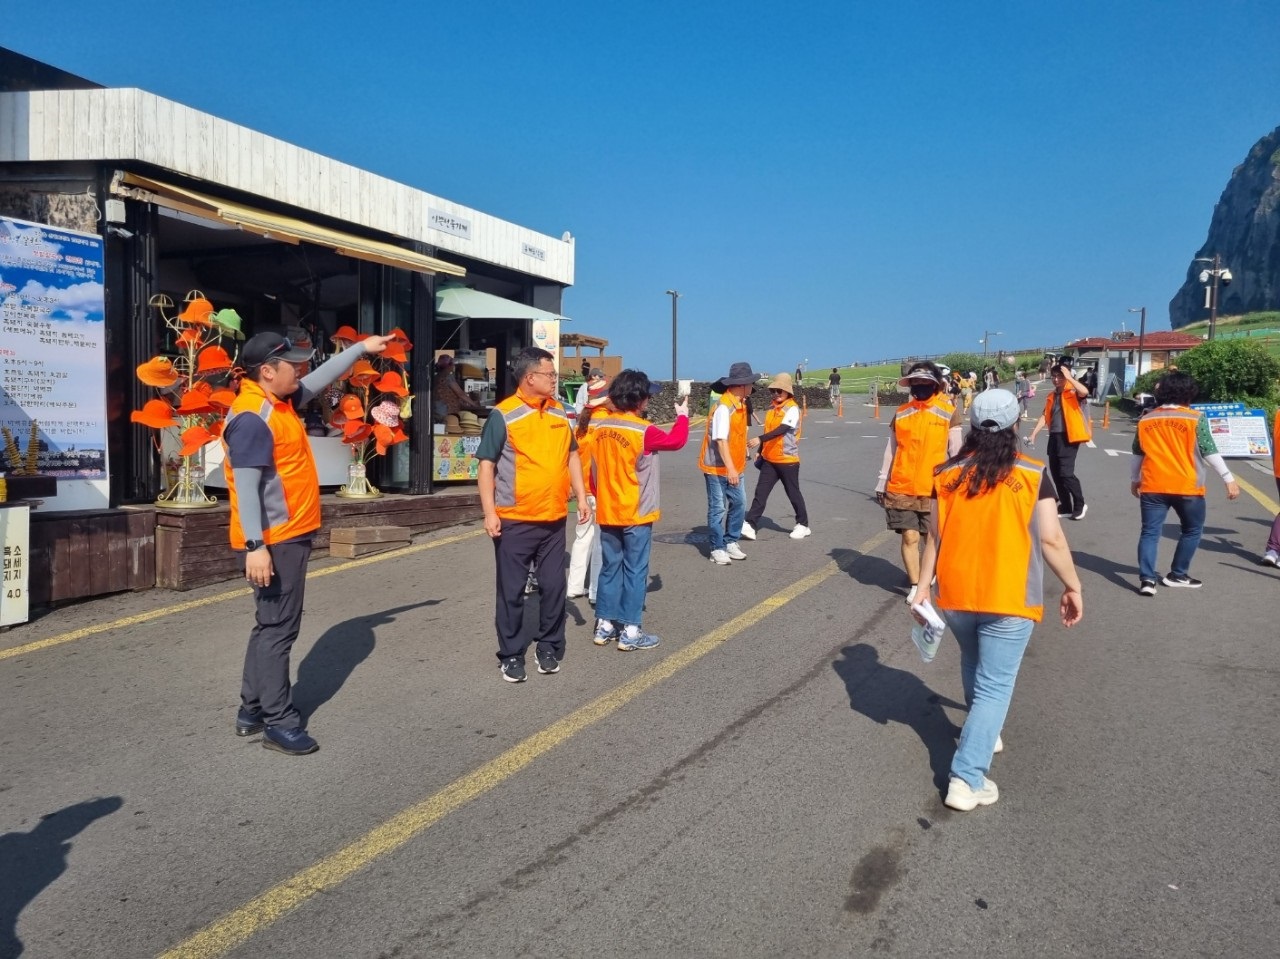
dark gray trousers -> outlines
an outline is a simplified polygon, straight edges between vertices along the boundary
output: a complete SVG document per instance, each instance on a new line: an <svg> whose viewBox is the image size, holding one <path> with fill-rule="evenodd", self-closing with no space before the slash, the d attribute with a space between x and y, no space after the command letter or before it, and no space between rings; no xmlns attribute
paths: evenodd
<svg viewBox="0 0 1280 959"><path fill-rule="evenodd" d="M245 658L242 686L242 706L252 712L261 711L268 727L295 728L301 725L299 714L292 702L290 678L290 651L299 634L303 608L307 565L312 546L308 537L270 546L273 568L273 577L266 587L254 587L257 623L251 632Z"/></svg>
<svg viewBox="0 0 1280 959"><path fill-rule="evenodd" d="M525 585L531 561L538 580L540 613L536 639L537 647L563 660L565 654L566 552L566 519L550 522L524 522L503 520L501 537L494 539L496 574L496 609L495 622L498 639L498 659L516 657L523 661L528 644L522 640Z"/></svg>

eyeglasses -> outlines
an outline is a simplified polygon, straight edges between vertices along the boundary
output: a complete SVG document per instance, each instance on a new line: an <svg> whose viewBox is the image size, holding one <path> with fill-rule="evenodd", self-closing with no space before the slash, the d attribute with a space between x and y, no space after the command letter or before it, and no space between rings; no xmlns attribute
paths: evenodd
<svg viewBox="0 0 1280 959"><path fill-rule="evenodd" d="M547 376L553 380L558 380L558 374L559 373L535 370L530 372L531 375L540 375Z"/></svg>

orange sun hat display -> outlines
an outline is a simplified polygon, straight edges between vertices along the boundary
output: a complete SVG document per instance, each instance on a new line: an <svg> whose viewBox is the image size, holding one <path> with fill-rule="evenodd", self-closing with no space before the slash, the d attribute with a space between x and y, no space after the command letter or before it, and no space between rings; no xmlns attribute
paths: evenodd
<svg viewBox="0 0 1280 959"><path fill-rule="evenodd" d="M188 297L183 312L177 318L179 322L189 324L212 327L214 310L213 304L197 291L193 291Z"/></svg>
<svg viewBox="0 0 1280 959"><path fill-rule="evenodd" d="M163 399L153 399L146 402L142 410L133 411L130 416L131 421L146 426L160 429L181 426L180 421L175 418L173 408Z"/></svg>
<svg viewBox="0 0 1280 959"><path fill-rule="evenodd" d="M162 389L166 389L178 382L180 376L169 358L157 356L135 368L138 379L146 385Z"/></svg>
<svg viewBox="0 0 1280 959"><path fill-rule="evenodd" d="M232 366L232 359L223 347L217 344L213 344L202 349L198 355L197 366L197 373L205 373L220 372L230 370Z"/></svg>

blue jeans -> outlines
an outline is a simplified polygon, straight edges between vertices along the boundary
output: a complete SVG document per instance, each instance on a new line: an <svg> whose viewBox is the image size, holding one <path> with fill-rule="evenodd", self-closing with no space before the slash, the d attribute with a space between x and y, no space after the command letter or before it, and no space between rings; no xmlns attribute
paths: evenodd
<svg viewBox="0 0 1280 959"><path fill-rule="evenodd" d="M707 523L709 528L711 550L725 550L727 543L737 542L740 537L745 514L745 493L742 478L737 486L730 485L724 476L704 474L706 485L708 505ZM728 512L728 529L726 535L725 524L725 513Z"/></svg>
<svg viewBox="0 0 1280 959"><path fill-rule="evenodd" d="M951 768L951 775L963 780L975 789L980 789L991 762L995 745L1005 721L1021 661L1035 624L1030 618L1005 615L941 610L957 640L961 653L961 680L969 713L963 728Z"/></svg>
<svg viewBox="0 0 1280 959"><path fill-rule="evenodd" d="M1173 509L1181 522L1181 534L1174 552L1170 572L1176 576L1186 576L1202 535L1206 516L1206 501L1204 496L1142 493L1140 499L1142 528L1137 551L1141 579L1158 580L1156 571L1157 553L1163 525L1169 509Z"/></svg>
<svg viewBox="0 0 1280 959"><path fill-rule="evenodd" d="M652 524L630 526L600 526L602 563L597 586L596 616L619 624L641 625L647 585L652 536Z"/></svg>

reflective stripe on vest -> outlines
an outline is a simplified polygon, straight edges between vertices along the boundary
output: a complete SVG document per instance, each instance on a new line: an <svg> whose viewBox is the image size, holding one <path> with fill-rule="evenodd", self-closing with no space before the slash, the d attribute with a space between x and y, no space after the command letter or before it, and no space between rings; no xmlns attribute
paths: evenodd
<svg viewBox="0 0 1280 959"><path fill-rule="evenodd" d="M570 484L568 464L572 438L572 430L563 407L555 400L548 400L540 407L531 405L518 392L496 406L493 415L502 415L506 429L506 437L502 452L495 464L495 510L500 517L517 521L540 522L560 520L566 516Z"/></svg>
<svg viewBox="0 0 1280 959"><path fill-rule="evenodd" d="M660 485L658 456L644 451L644 438L650 422L634 414L618 412L592 420L589 431L593 441L593 457L597 501L596 518L601 526L630 526L654 523L660 518Z"/></svg>
<svg viewBox="0 0 1280 959"><path fill-rule="evenodd" d="M274 544L314 532L321 524L318 471L304 425L289 401L271 398L256 381L247 378L241 381L239 393L227 413L224 428L237 416L259 416L273 436L273 464L262 471L261 497L263 538L267 544ZM230 498L230 539L233 549L244 549L245 541L240 521L239 501L234 482L234 463L225 439L223 443L226 459L224 474Z"/></svg>
<svg viewBox="0 0 1280 959"><path fill-rule="evenodd" d="M1073 388L1064 388L1062 392L1063 402L1062 411L1067 440L1071 443L1087 442L1091 437L1091 422L1081 407L1081 400ZM1057 392L1051 390L1047 396L1044 417L1046 428L1052 428L1053 408Z"/></svg>
<svg viewBox="0 0 1280 959"><path fill-rule="evenodd" d="M896 449L886 486L887 493L918 497L931 495L934 487L934 470L947 460L947 442L955 406L942 394L937 394L928 401L913 401L903 405L896 412L892 426L896 442Z"/></svg>
<svg viewBox="0 0 1280 959"><path fill-rule="evenodd" d="M1147 413L1139 421L1137 431L1139 444L1143 454L1139 483L1140 493L1198 496L1205 495L1205 478L1203 462L1197 451L1197 430L1201 413L1188 407L1159 407Z"/></svg>
<svg viewBox="0 0 1280 959"><path fill-rule="evenodd" d="M1039 622L1043 613L1043 559L1036 510L1044 464L1020 455L1007 478L991 490L971 498L967 496L967 481L954 490L948 487L957 482L967 459L955 464L937 475L939 549L937 562L938 604L942 609L1025 617ZM983 561L974 559L980 553Z"/></svg>
<svg viewBox="0 0 1280 959"><path fill-rule="evenodd" d="M740 474L746 467L746 453L747 415L745 404L731 393L724 393L720 399L720 405L728 407L730 411L730 426L728 444L735 468ZM699 467L705 473L716 475L726 475L726 465L722 459L718 444L711 441L711 421L713 417L709 415L706 432L703 437L699 459Z"/></svg>
<svg viewBox="0 0 1280 959"><path fill-rule="evenodd" d="M772 463L783 464L799 462L797 433L794 429L762 443L760 451L764 459ZM764 429L766 433L781 426L788 411L798 409L793 399L789 399L780 404L771 406L765 416Z"/></svg>

